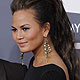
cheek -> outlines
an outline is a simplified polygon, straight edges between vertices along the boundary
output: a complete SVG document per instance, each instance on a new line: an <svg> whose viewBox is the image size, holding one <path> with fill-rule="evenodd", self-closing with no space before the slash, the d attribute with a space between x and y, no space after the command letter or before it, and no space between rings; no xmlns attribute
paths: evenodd
<svg viewBox="0 0 80 80"><path fill-rule="evenodd" d="M33 28L28 32L23 35L25 36L27 40L33 40L37 38L37 35L38 37L41 33L40 29L37 29Z"/></svg>
<svg viewBox="0 0 80 80"><path fill-rule="evenodd" d="M28 34L26 35L28 36L25 36L29 43L35 45L33 44L38 44L42 43L43 39L43 35L42 35L41 31L36 31L38 30L34 31L33 31Z"/></svg>
<svg viewBox="0 0 80 80"><path fill-rule="evenodd" d="M30 44L33 45L34 48L36 48L40 46L43 42L43 37L41 33L35 33L31 36L30 40Z"/></svg>
<svg viewBox="0 0 80 80"><path fill-rule="evenodd" d="M27 39L30 40L34 40L37 36L37 34L32 32L31 33L27 35Z"/></svg>

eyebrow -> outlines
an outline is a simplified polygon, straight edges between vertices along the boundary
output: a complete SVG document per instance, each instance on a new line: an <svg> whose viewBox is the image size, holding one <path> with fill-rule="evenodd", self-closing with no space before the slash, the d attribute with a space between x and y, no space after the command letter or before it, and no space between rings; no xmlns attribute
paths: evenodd
<svg viewBox="0 0 80 80"><path fill-rule="evenodd" d="M20 28L22 28L27 25L32 26L29 24L23 24L25 25L21 25Z"/></svg>
<svg viewBox="0 0 80 80"><path fill-rule="evenodd" d="M27 25L32 26L29 24L24 24L19 27L22 28ZM16 27L12 26L10 27L14 28Z"/></svg>

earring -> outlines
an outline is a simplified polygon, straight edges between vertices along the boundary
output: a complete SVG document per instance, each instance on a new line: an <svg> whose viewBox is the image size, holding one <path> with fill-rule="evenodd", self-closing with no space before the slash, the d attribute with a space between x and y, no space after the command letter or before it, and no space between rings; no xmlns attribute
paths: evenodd
<svg viewBox="0 0 80 80"><path fill-rule="evenodd" d="M24 60L23 59L24 53L22 53L20 54L20 58L22 61L22 65L24 65Z"/></svg>
<svg viewBox="0 0 80 80"><path fill-rule="evenodd" d="M46 56L46 61L48 64L48 53L52 52L51 51L51 48L49 44L48 43L48 39L46 37L46 40L44 44L44 49Z"/></svg>

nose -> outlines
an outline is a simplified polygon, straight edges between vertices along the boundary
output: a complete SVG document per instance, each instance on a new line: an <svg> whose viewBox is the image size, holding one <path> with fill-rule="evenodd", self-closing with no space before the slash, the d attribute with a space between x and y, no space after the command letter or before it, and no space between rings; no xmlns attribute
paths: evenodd
<svg viewBox="0 0 80 80"><path fill-rule="evenodd" d="M17 31L16 36L17 39L19 40L23 39L23 33L21 31Z"/></svg>

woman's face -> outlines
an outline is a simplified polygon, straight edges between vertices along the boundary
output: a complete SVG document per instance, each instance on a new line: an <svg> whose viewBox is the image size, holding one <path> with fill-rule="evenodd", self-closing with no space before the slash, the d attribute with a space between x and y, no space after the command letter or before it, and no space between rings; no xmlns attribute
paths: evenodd
<svg viewBox="0 0 80 80"><path fill-rule="evenodd" d="M12 35L14 40L17 44L19 47L21 52L29 52L34 50L42 45L44 40L43 34L43 30L41 29L39 24L37 22L34 17L34 10L29 9L27 10L22 10L16 11L13 15L12 30Z"/></svg>

